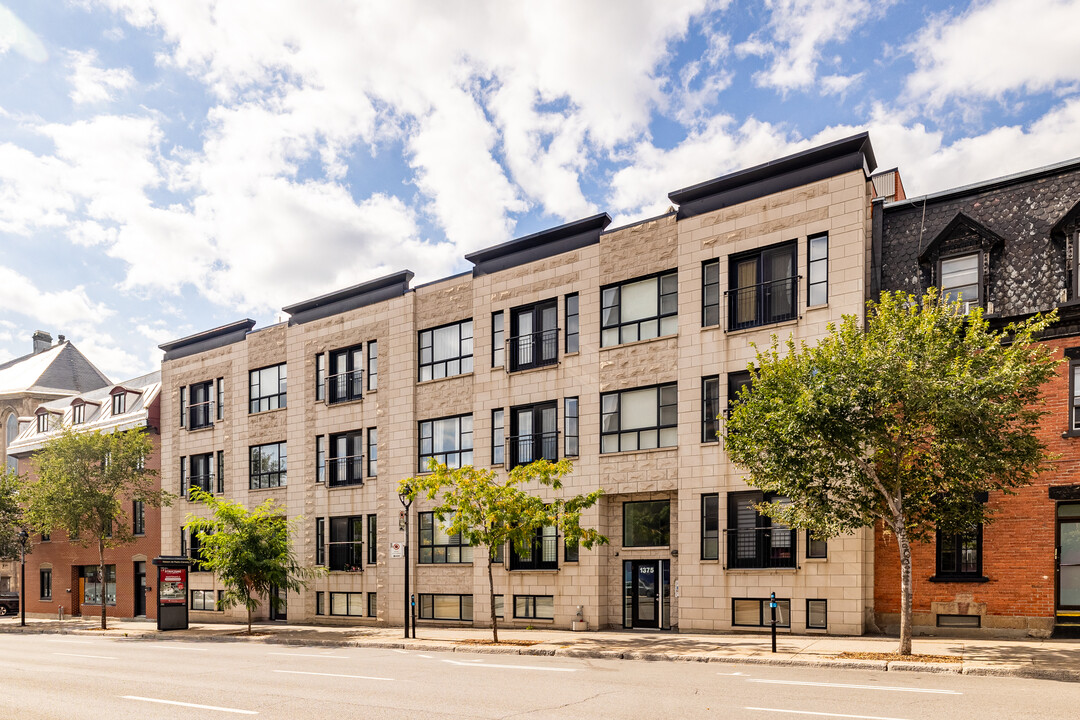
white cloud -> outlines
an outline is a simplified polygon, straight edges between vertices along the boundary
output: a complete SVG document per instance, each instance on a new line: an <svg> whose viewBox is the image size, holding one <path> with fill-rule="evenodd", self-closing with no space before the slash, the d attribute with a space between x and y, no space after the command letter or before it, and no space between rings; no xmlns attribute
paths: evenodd
<svg viewBox="0 0 1080 720"><path fill-rule="evenodd" d="M30 60L38 63L45 62L48 58L48 52L39 37L8 8L0 3L0 56L10 51L16 52Z"/></svg>
<svg viewBox="0 0 1080 720"><path fill-rule="evenodd" d="M827 95L845 95L850 88L860 83L865 73L859 73L852 75L833 75L823 76L820 81L822 94Z"/></svg>
<svg viewBox="0 0 1080 720"><path fill-rule="evenodd" d="M68 55L69 81L72 86L69 95L76 104L109 102L114 99L116 92L127 90L136 83L132 72L125 68L102 68L97 66L98 55L95 49L83 52L69 51Z"/></svg>
<svg viewBox="0 0 1080 720"><path fill-rule="evenodd" d="M51 291L40 288L33 281L8 267L0 266L0 308L4 313L18 315L52 325L62 325L72 323L97 323L112 315L111 311L101 303L92 302L82 285L65 290Z"/></svg>
<svg viewBox="0 0 1080 720"><path fill-rule="evenodd" d="M160 366L160 351L156 362L150 362L145 358L140 358L131 352L129 348L109 334L100 331L82 332L75 330L69 337L72 343L99 369L115 382L130 379L152 371Z"/></svg>
<svg viewBox="0 0 1080 720"><path fill-rule="evenodd" d="M1080 4L1073 0L992 0L973 3L965 12L955 15L943 14L932 19L905 49L912 57L917 69L906 79L906 92L912 98L938 108L951 98L996 99L1011 91L1042 92L1080 82L1080 45L1076 38L1076 30L1080 25Z"/></svg>

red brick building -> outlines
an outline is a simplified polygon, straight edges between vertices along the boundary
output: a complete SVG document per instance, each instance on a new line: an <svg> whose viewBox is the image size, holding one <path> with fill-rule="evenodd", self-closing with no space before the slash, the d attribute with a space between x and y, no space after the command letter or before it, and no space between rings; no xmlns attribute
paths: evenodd
<svg viewBox="0 0 1080 720"><path fill-rule="evenodd" d="M873 233L875 261L870 289L920 293L933 285L984 309L987 318L997 327L1038 312L1058 311L1061 320L1042 337L1063 361L1054 380L1045 387L1048 413L1042 425L1040 436L1057 458L1056 467L1013 495L990 493L986 500L996 513L994 521L965 536L937 536L935 541L912 546L914 631L925 633L968 631L1039 636L1080 632L1080 278L1077 261L1080 220L1080 161L1069 162L930 196L876 204ZM899 561L895 537L878 529L875 540L875 614L877 623L886 631L898 629L900 601Z"/></svg>
<svg viewBox="0 0 1080 720"><path fill-rule="evenodd" d="M99 558L96 546L84 547L71 543L60 531L47 536L31 536L32 552L26 556L26 611L29 616L56 616L61 607L66 615L98 616L103 595L109 617L156 617L156 604L152 584L153 572L152 559L160 554L160 510L134 502L127 502L123 522L130 523L135 543L105 550L106 577L103 585L99 576ZM81 430L109 432L146 426L154 448L146 463L147 468L160 472L160 372L154 373L118 384L38 406L32 422L24 422L16 440L8 445L8 453L18 458L20 470L30 482L35 480L34 454L65 425Z"/></svg>

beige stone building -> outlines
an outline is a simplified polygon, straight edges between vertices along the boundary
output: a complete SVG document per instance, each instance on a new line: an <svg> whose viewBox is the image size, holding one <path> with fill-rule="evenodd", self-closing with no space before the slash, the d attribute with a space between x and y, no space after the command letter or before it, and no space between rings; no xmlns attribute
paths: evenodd
<svg viewBox="0 0 1080 720"><path fill-rule="evenodd" d="M862 314L870 275L873 150L865 133L671 193L677 211L613 230L603 214L472 253L472 271L412 288L406 271L285 308L289 321L258 330L247 320L166 344L162 373L163 487L174 492L194 484L252 506L272 497L297 521L296 552L307 563L328 566L329 573L289 600L280 620L399 625L403 619L404 562L390 548L403 540L397 482L421 471L428 459L504 469L537 457L575 459L568 494L604 487L607 495L582 519L611 538L609 545L589 550L568 547L552 533L541 533L523 558L507 547L494 573L498 608L506 625L566 627L580 617L593 628L642 627L704 631L767 626L769 594L776 592L783 625L797 632L862 633L873 614L872 536L869 532L812 543L805 533L772 526L752 507L763 498L744 484L719 443L723 411L743 382L753 343L766 344L772 334L813 341L844 314ZM486 553L445 535L420 503L411 510L410 563L420 623L488 624ZM163 553L198 553L180 526L194 506L183 500L163 512ZM206 599L219 589L209 572L192 574L196 621L222 617Z"/></svg>

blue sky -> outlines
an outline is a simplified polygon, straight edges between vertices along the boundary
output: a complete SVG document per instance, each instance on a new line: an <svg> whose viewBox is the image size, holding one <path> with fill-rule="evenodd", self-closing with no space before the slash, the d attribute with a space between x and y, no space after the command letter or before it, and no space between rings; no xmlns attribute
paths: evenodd
<svg viewBox="0 0 1080 720"><path fill-rule="evenodd" d="M27 353L34 329L65 334L117 381L151 370L160 361L158 343L248 316L263 325L277 321L284 305L406 267L422 282L466 269L464 253L604 210L622 223L664 212L669 191L869 128L881 168L899 166L909 194L922 194L1080 156L1080 1L988 0L964 4L869 0L609 0L536 3L207 0L0 0L0 360Z"/></svg>

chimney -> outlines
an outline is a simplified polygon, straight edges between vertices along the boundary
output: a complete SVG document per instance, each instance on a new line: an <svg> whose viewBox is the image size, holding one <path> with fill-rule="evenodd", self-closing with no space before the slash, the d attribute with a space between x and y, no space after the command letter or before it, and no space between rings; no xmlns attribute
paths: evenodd
<svg viewBox="0 0 1080 720"><path fill-rule="evenodd" d="M38 330L32 335L33 343L33 349L34 355L49 349L52 345L52 338L51 334L45 331Z"/></svg>
<svg viewBox="0 0 1080 720"><path fill-rule="evenodd" d="M63 344L66 340L66 339L65 335L61 334L59 334L57 338L57 344Z"/></svg>

